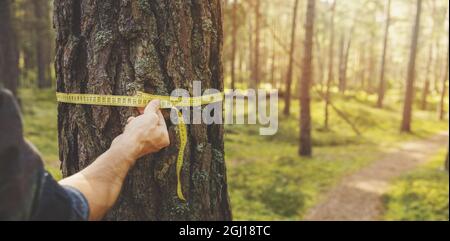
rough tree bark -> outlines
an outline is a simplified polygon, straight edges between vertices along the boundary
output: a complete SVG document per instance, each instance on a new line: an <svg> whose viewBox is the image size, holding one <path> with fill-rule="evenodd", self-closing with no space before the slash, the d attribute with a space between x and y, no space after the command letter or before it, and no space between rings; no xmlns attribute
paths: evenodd
<svg viewBox="0 0 450 241"><path fill-rule="evenodd" d="M173 1L159 0L54 0L54 22L57 34L56 55L57 90L61 92L127 95L134 95L139 89L152 94L168 95L176 88L188 89L192 95L192 81L201 81L203 89L210 88L223 89L222 48L222 25L220 0ZM224 158L223 125L188 125L188 143L182 171L182 186L187 202L180 201L176 194L176 178L175 167L179 143L175 126L168 122L172 146L159 153L142 158L129 173L118 201L105 220L231 220L231 214L227 189L226 172ZM58 126L60 154L63 175L68 176L88 165L110 146L111 141L121 132L128 117L134 114L131 108L104 107L60 104L58 108Z"/></svg>
<svg viewBox="0 0 450 241"><path fill-rule="evenodd" d="M384 36L383 49L380 72L380 81L378 90L378 94L377 107L379 108L383 108L385 94L386 84L385 76L386 68L386 58L388 45L389 35L389 31L391 20L391 0L387 0L386 15L386 19Z"/></svg>
<svg viewBox="0 0 450 241"><path fill-rule="evenodd" d="M285 104L284 108L284 112L283 112L285 116L290 116L291 96L292 81L293 75L294 56L295 48L295 43L297 24L297 16L298 10L299 0L295 0L293 11L292 25L291 34L291 40L289 54L289 61L287 74L286 79L286 87L284 95L284 100Z"/></svg>
<svg viewBox="0 0 450 241"><path fill-rule="evenodd" d="M326 87L325 96L325 107L324 124L324 128L327 129L329 128L329 113L330 97L331 99L330 92L331 84L332 84L334 77L334 49L335 29L334 27L335 23L335 16L337 0L334 0L331 6L330 25L329 23L330 38L329 43L328 76Z"/></svg>
<svg viewBox="0 0 450 241"><path fill-rule="evenodd" d="M15 96L17 95L18 79L19 74L18 63L18 49L16 43L16 38L12 23L11 4L11 0L1 0L0 3L0 84L11 91Z"/></svg>
<svg viewBox="0 0 450 241"><path fill-rule="evenodd" d="M411 132L412 107L413 103L414 95L414 85L416 73L415 72L417 52L418 38L419 40L420 25L422 9L422 0L417 0L417 9L415 23L413 29L412 41L411 45L410 56L407 75L406 88L404 102L403 115L401 127L401 132Z"/></svg>
<svg viewBox="0 0 450 241"><path fill-rule="evenodd" d="M300 85L300 133L299 154L302 156L312 156L311 124L310 93L311 84L313 83L313 42L314 32L315 10L315 0L308 0L306 17L305 30L304 55L303 64L303 70Z"/></svg>

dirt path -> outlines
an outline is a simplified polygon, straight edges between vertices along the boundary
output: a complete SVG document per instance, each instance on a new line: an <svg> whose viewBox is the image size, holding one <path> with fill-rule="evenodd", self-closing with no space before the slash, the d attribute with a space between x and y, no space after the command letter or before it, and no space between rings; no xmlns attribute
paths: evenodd
<svg viewBox="0 0 450 241"><path fill-rule="evenodd" d="M418 165L425 162L440 149L448 145L448 132L444 132L431 138L423 140L404 143L399 149L392 153L387 154L381 159L353 174L344 178L339 184L327 193L324 202L311 209L306 216L306 220L377 220L380 216L382 212L382 195L386 190L390 181L394 178L399 176L413 169Z"/></svg>

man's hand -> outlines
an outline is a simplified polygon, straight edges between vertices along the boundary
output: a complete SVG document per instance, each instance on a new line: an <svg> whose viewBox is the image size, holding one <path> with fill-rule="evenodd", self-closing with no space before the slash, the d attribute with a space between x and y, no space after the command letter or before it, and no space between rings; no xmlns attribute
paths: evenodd
<svg viewBox="0 0 450 241"><path fill-rule="evenodd" d="M160 100L154 100L148 104L144 111L139 111L143 114L139 116L129 118L123 134L117 137L113 142L111 148L119 150L123 153L127 153L128 158L133 161L145 155L157 152L163 148L168 146L170 143L167 127L163 116L159 108L160 104Z"/></svg>
<svg viewBox="0 0 450 241"><path fill-rule="evenodd" d="M88 201L90 209L90 220L100 220L105 214L114 204L119 194L126 176L129 170L133 165L137 159L147 154L154 153L169 145L169 140L168 131L163 116L159 109L160 101L152 101L138 117L130 117L126 126L123 134L115 138L109 150L104 153L85 169L74 175L60 181L60 184L73 187L81 191Z"/></svg>

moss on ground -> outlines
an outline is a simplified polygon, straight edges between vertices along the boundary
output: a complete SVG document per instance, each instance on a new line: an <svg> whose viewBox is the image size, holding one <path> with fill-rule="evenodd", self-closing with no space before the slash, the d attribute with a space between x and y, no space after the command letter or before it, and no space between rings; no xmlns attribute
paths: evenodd
<svg viewBox="0 0 450 241"><path fill-rule="evenodd" d="M384 219L389 220L414 221L416 220L427 221L449 221L449 181L448 172L444 170L444 162L447 149L445 149L429 160L429 162L406 175L399 178L393 182L389 192L384 197L385 208Z"/></svg>

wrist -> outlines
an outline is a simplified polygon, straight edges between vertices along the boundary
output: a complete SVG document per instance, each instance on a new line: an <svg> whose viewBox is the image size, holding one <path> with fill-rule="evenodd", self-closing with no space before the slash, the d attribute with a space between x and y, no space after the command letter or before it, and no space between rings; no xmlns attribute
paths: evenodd
<svg viewBox="0 0 450 241"><path fill-rule="evenodd" d="M138 154L138 148L135 141L130 140L130 137L124 137L124 134L121 135L117 136L113 141L112 145L110 147L107 151L108 155L112 156L115 159L119 159L120 161L128 163L130 166L134 165L135 161L139 158L137 152Z"/></svg>

